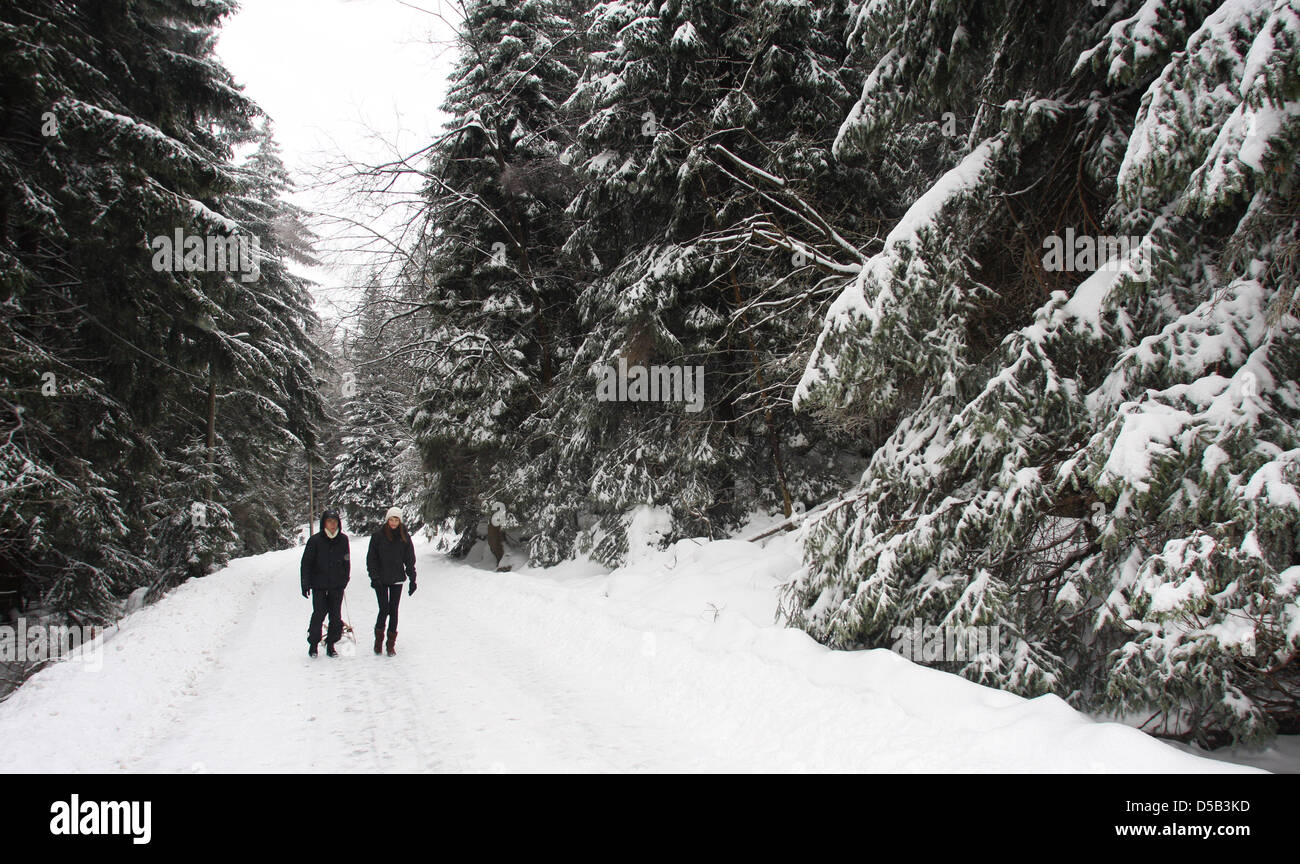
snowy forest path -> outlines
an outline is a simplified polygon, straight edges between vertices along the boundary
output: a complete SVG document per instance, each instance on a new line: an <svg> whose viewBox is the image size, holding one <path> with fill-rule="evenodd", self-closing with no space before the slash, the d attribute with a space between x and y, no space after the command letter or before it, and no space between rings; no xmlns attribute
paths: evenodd
<svg viewBox="0 0 1300 864"><path fill-rule="evenodd" d="M422 549L418 593L402 596L397 657L375 656L371 649L376 602L363 572L353 574L344 611L357 636L356 645L344 638L339 658L307 657L305 631L311 606L296 590L297 573L285 573L283 564L264 572L208 668L171 707L167 734L120 763L126 770L150 772L458 772L742 770L715 742L673 724L654 708L652 693L637 693L606 676L594 676L548 649L544 621L536 629L518 626L519 616L500 616L501 590L481 592L482 579L496 576ZM537 597L517 597L520 615L536 619ZM360 558L354 538L354 571Z"/></svg>

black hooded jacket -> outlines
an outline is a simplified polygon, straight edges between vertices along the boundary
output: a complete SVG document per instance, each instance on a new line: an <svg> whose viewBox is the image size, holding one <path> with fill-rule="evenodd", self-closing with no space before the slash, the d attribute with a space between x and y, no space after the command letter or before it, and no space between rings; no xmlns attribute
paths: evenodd
<svg viewBox="0 0 1300 864"><path fill-rule="evenodd" d="M409 577L413 583L416 577L415 566L416 557L413 542L404 525L399 525L397 532L392 532L386 524L372 535L367 556L367 568L371 582L375 585L390 585L399 584Z"/></svg>
<svg viewBox="0 0 1300 864"><path fill-rule="evenodd" d="M341 530L332 540L324 531L324 518L322 518L320 531L310 537L304 551L301 566L301 587L304 592L310 589L330 590L344 588L350 580L350 564L349 539Z"/></svg>

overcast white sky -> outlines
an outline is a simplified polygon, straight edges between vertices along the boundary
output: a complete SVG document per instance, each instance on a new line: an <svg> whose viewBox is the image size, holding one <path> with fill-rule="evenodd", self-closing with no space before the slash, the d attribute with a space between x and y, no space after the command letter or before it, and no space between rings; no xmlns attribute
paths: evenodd
<svg viewBox="0 0 1300 864"><path fill-rule="evenodd" d="M227 18L216 48L218 55L247 93L272 118L285 161L302 187L314 181L318 166L337 163L343 157L377 163L392 158L394 145L407 154L428 145L446 119L438 109L444 98L447 76L455 59L453 39L454 6L444 0L242 0L240 11ZM317 292L319 312L328 315L333 302L347 297L345 286L358 279L357 268L366 264L362 255L330 255L332 266L309 273L323 286ZM383 231L389 227L373 215L339 203L338 190L304 188L293 200L311 211L346 215Z"/></svg>

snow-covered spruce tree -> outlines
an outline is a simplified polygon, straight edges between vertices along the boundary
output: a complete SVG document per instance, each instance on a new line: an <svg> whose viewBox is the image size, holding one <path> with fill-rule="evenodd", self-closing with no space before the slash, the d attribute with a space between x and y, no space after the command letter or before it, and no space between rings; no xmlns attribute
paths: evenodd
<svg viewBox="0 0 1300 864"><path fill-rule="evenodd" d="M149 237L173 226L220 223L208 205L234 184L219 127L240 125L253 110L211 55L212 28L231 7L227 4L23 1L0 9L0 54L5 84L0 95L0 174L0 246L6 343L2 376L15 431L6 460L4 534L25 538L32 582L44 598L78 620L101 621L114 615L115 600L135 585L152 583L155 570L137 556L147 546L145 507L156 495L151 480L164 459L150 435L156 422L202 407L195 362L169 349L202 337L196 321L204 292L198 280L152 268ZM42 396L42 383L52 384L56 396Z"/></svg>
<svg viewBox="0 0 1300 864"><path fill-rule="evenodd" d="M235 237L249 238L247 252L256 258L254 271L203 273L206 304L201 321L203 336L190 347L196 360L202 362L205 396L203 424L197 428L187 417L163 426L172 437L165 440L164 487L147 509L158 521L149 529L150 559L168 563L155 586L156 592L218 568L237 550L250 554L288 545L303 511L294 494L303 479L290 473L293 455L311 446L323 409L312 367L321 355L307 332L315 320L306 281L288 270L289 260L311 264L310 234L303 224L304 214L283 198L292 189L268 125L232 130L231 138L255 147L243 164L231 170L237 184L222 202ZM208 464L201 470L195 467L194 435L201 435ZM206 514L202 519L191 518L192 507Z"/></svg>
<svg viewBox="0 0 1300 864"><path fill-rule="evenodd" d="M238 169L242 185L230 208L244 230L257 238L262 257L258 278L238 285L224 312L231 318L223 327L237 336L229 345L230 371L218 392L218 444L230 450L229 470L221 473L218 485L240 541L242 554L252 554L289 545L305 511L304 472L298 462L299 455L316 449L325 412L316 368L329 362L311 335L319 320L312 308L308 281L292 271L290 264L315 265L314 247L315 237L306 225L307 214L287 200L294 188L267 119L240 138L255 147Z"/></svg>
<svg viewBox="0 0 1300 864"><path fill-rule="evenodd" d="M844 7L765 2L655 3L597 3L585 17L584 43L591 59L567 106L575 140L562 156L580 172L583 183L569 209L575 224L564 248L583 281L577 307L581 333L572 361L561 367L544 406L526 425L537 437L556 442L524 467L522 486L532 494L530 557L545 563L585 550L612 564L622 559L628 522L639 507L652 504L671 515L665 538L726 532L754 508L783 508L826 495L833 486L834 453L818 447L820 434L792 423L785 393L797 375L791 346L811 337L817 243L844 242L815 223L818 205L838 212L848 203L840 183L856 172L829 159L829 143L853 93L841 76L837 31L843 26ZM602 378L621 365L703 371L703 390L695 404L598 400ZM777 177L789 180L773 198L763 187Z"/></svg>
<svg viewBox="0 0 1300 864"><path fill-rule="evenodd" d="M387 302L378 280L369 283L359 310L357 330L339 364L345 371L342 416L343 427L336 459L333 464L328 491L330 504L339 508L350 531L358 535L370 534L382 526L387 509L395 505L403 510L408 529L415 530L423 523L418 510L423 489L419 453L406 417L415 379L404 347L414 340L413 334L401 326L405 320L399 307Z"/></svg>
<svg viewBox="0 0 1300 864"><path fill-rule="evenodd" d="M1130 339L1086 404L1100 428L1062 481L1092 484L1115 511L1096 561L1085 562L1087 583L1106 600L1095 621L1113 649L1107 657L1105 707L1120 711L1158 711L1169 730L1208 736L1221 731L1240 738L1300 728L1300 671L1295 664L1300 628L1300 327L1292 306L1300 276L1300 9L1296 2L1223 3L1203 18L1145 94L1132 138L1117 175L1116 221L1131 231L1156 223L1148 238L1165 264L1175 303L1140 340ZM1178 149L1161 145L1178 138Z"/></svg>
<svg viewBox="0 0 1300 864"><path fill-rule="evenodd" d="M248 193L247 175L233 167L231 137L249 131L256 112L211 53L216 28L233 3L22 1L0 8L0 124L6 131L0 144L0 255L4 256L0 375L13 426L4 459L3 544L17 538L37 594L78 621L112 619L120 599L137 585L163 586L175 578L145 554L159 551L163 526L190 518L191 505L217 494L208 478L221 465L232 478L254 475L256 463L207 441L220 397L245 391L258 400L292 377L271 346L295 330L293 303L275 276L258 287L176 250L181 268L165 266L154 240L183 236L215 239L258 232L257 220L239 199ZM262 273L276 271L281 254L263 242ZM161 552L168 562L189 561L191 546ZM206 467L194 466L195 439L202 440ZM310 404L310 393L298 393L296 405ZM227 547L216 537L208 549Z"/></svg>
<svg viewBox="0 0 1300 864"><path fill-rule="evenodd" d="M1004 643L949 667L972 678L1026 694L1054 690L1084 708L1117 714L1161 733L1209 742L1295 728L1300 712L1295 653L1300 634L1297 466L1296 228L1300 17L1294 2L1153 2L1084 6L1031 26L1019 7L876 3L861 9L854 32L878 59L836 145L841 158L872 158L892 122L945 109L955 82L971 82L982 110L969 119L968 155L920 197L832 307L798 393L800 407L846 424L896 414L893 433L875 453L858 486L810 529L807 571L783 604L790 619L832 645L889 645L899 624L998 625ZM1141 238L1141 245L1091 275L1043 271L1043 240L1065 231Z"/></svg>
<svg viewBox="0 0 1300 864"><path fill-rule="evenodd" d="M218 489L222 475L232 473L228 450L224 448L211 456L202 437L194 436L189 444L176 456L165 461L166 482L162 484L159 496L149 510L157 519L149 528L149 559L158 569L158 579L149 589L154 596L187 579L205 576L226 562L240 545L231 513L219 500L225 496Z"/></svg>
<svg viewBox="0 0 1300 864"><path fill-rule="evenodd" d="M429 169L429 227L408 276L425 288L422 379L411 421L430 480L421 508L427 522L451 522L462 539L456 551L468 551L486 517L504 507L516 513L519 490L515 470L530 459L530 447L521 432L524 419L540 405L562 355L573 275L559 265L557 251L563 239L573 171L558 159L565 131L558 123L558 107L572 90L578 42L573 38L570 4L540 0L502 5L485 0L468 4L461 32L461 57L451 81L445 109L453 118L432 151ZM502 526L497 518L488 528L496 546Z"/></svg>

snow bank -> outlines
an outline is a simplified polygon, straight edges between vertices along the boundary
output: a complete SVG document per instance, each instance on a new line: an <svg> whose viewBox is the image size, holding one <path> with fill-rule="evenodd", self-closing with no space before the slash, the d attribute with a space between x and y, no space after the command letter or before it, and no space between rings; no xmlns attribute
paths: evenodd
<svg viewBox="0 0 1300 864"><path fill-rule="evenodd" d="M485 576L484 587L503 616L523 616L503 624L528 628L528 618L543 613L549 650L561 650L588 675L622 677L625 688L654 693L656 710L687 726L707 731L748 754L755 771L1020 772L1214 772L1251 769L1190 755L1123 724L1096 722L1053 695L1028 700L914 663L888 650L831 651L802 632L776 625L777 589L800 567L797 540L788 533L760 545L739 540L687 540L606 575L589 563Z"/></svg>
<svg viewBox="0 0 1300 864"><path fill-rule="evenodd" d="M258 592L277 573L282 581L297 577L301 547L235 560L228 567L203 579L191 579L154 604L125 617L116 628L110 628L103 649L102 663L62 662L51 664L28 680L0 706L0 773L23 772L57 773L114 771L123 768L124 744L148 740L175 725L180 707L196 688L225 645L241 637L241 625L256 604Z"/></svg>

